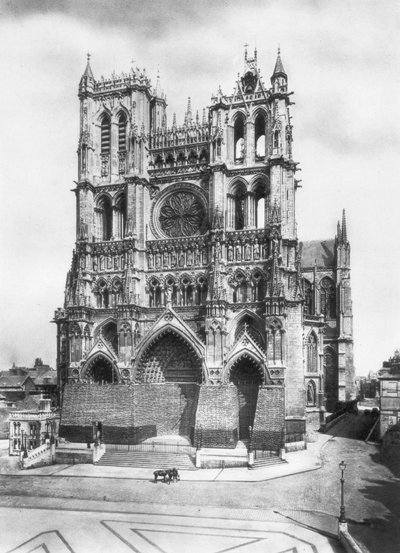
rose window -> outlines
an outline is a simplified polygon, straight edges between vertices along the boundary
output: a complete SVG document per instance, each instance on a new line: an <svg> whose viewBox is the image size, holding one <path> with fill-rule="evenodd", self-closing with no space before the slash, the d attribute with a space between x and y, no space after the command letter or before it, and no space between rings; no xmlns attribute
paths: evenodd
<svg viewBox="0 0 400 553"><path fill-rule="evenodd" d="M194 193L183 191L172 194L166 198L161 207L159 213L159 223L162 230L168 237L192 236L200 233L205 221L205 209L200 199Z"/></svg>

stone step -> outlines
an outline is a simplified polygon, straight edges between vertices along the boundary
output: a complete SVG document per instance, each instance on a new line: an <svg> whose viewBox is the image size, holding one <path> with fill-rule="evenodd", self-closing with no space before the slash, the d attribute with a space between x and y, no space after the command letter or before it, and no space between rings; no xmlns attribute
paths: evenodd
<svg viewBox="0 0 400 553"><path fill-rule="evenodd" d="M286 463L287 462L281 459L277 456L271 456L273 457L268 457L256 459L254 463L249 469L251 470L264 467L282 464Z"/></svg>
<svg viewBox="0 0 400 553"><path fill-rule="evenodd" d="M97 464L101 466L119 466L137 468L150 468L154 470L168 469L175 467L178 469L192 470L196 470L196 468L188 455L184 454L178 454L158 452L115 451L109 450L101 457Z"/></svg>

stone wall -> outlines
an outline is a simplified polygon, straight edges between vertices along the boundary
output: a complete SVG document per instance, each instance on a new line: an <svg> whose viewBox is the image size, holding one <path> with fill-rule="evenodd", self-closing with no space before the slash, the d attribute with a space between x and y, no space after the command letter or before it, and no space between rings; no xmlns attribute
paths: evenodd
<svg viewBox="0 0 400 553"><path fill-rule="evenodd" d="M211 448L214 447L235 448L238 438L239 407L237 390L236 386L201 386L200 391L196 419L195 439L194 444L199 447Z"/></svg>
<svg viewBox="0 0 400 553"><path fill-rule="evenodd" d="M261 450L278 451L282 446L282 439L285 422L284 410L285 394L284 388L279 386L262 386L259 389L251 443L253 449Z"/></svg>

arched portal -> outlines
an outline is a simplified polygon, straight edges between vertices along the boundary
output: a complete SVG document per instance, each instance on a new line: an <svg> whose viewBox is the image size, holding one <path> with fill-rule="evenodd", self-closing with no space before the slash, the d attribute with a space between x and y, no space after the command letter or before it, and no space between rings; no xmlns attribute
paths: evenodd
<svg viewBox="0 0 400 553"><path fill-rule="evenodd" d="M137 373L137 380L142 383L159 383L166 382L189 383L201 383L202 377L202 362L194 350L184 338L172 331L168 331L155 339L144 352L140 360Z"/></svg>
<svg viewBox="0 0 400 553"><path fill-rule="evenodd" d="M112 383L118 381L118 377L114 366L112 361L104 355L100 354L94 357L89 363L84 373L83 378L92 382L101 383Z"/></svg>
<svg viewBox="0 0 400 553"><path fill-rule="evenodd" d="M256 361L248 357L241 357L232 368L230 372L230 380L237 388L239 408L239 416L238 424L240 440L250 440L251 436L251 432L254 425L254 421L257 404L259 387L262 383L262 378L259 366Z"/></svg>

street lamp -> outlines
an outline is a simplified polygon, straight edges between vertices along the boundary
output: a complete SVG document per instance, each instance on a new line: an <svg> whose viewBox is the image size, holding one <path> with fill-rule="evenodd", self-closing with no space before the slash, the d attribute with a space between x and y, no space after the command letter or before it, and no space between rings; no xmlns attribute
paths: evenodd
<svg viewBox="0 0 400 553"><path fill-rule="evenodd" d="M341 480L340 478L341 486L341 501L340 512L339 523L346 523L345 511L344 500L344 472L346 468L346 463L342 460L339 464L339 468L341 471Z"/></svg>

